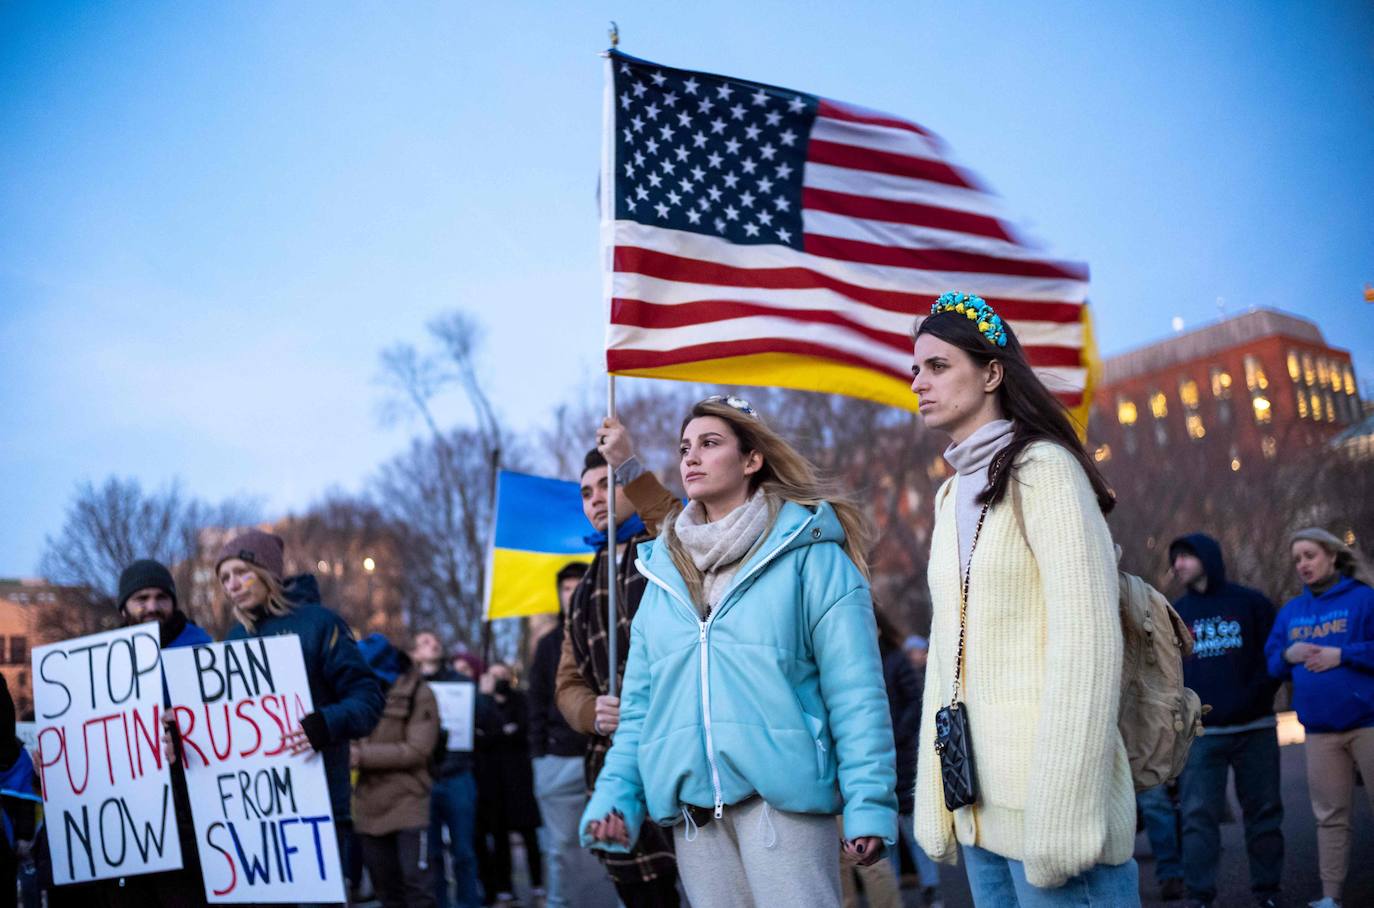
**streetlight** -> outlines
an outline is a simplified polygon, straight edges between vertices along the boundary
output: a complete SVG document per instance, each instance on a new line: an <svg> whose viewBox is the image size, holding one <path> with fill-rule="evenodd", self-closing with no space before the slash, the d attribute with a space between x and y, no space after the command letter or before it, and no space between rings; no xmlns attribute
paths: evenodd
<svg viewBox="0 0 1374 908"><path fill-rule="evenodd" d="M373 578L376 567L376 563L371 556L366 556L363 560L362 565L367 576L367 601L368 619L371 620L373 609Z"/></svg>

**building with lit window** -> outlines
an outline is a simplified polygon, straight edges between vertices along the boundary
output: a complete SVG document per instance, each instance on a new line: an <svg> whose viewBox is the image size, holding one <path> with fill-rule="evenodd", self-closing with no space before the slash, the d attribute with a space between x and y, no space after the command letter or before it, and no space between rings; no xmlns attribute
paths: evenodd
<svg viewBox="0 0 1374 908"><path fill-rule="evenodd" d="M1102 381L1095 392L1090 433L1101 461L1110 458L1116 449L1134 457L1183 445L1206 446L1237 471L1248 458L1274 459L1286 453L1326 442L1364 418L1349 352L1329 346L1317 324L1273 309L1259 309L1105 360Z"/></svg>

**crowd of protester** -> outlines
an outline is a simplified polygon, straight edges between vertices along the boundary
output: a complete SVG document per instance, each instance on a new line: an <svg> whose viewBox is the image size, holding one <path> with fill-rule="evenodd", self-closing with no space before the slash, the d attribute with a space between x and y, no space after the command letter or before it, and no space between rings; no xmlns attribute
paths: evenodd
<svg viewBox="0 0 1374 908"><path fill-rule="evenodd" d="M285 576L283 540L256 529L228 541L215 567L220 592L237 620L227 639L297 635L315 707L282 742L290 752L321 755L352 901L441 908L501 904L668 906L858 905L896 906L910 887L925 906L941 904L939 863L962 862L976 905L1139 904L1140 883L1133 855L1138 818L1149 834L1161 896L1213 905L1230 774L1241 806L1254 904L1279 905L1285 846L1274 694L1286 682L1306 734L1308 781L1320 855L1321 908L1339 906L1351 852L1351 809L1358 775L1374 783L1374 591L1363 563L1346 541L1315 527L1291 535L1291 552L1303 591L1281 609L1228 577L1220 544L1203 533L1179 537L1168 550L1182 593L1173 606L1195 639L1182 673L1209 708L1178 780L1136 792L1133 765L1116 723L1123 659L1117 560L1105 518L1115 499L1061 407L1031 370L1014 332L978 298L945 296L914 333L913 386L926 426L949 434L952 477L938 493L928 577L934 614L929 637L904 634L870 598L866 557L872 534L863 513L742 398L715 396L699 402L682 418L678 464L687 501L679 501L637 457L631 432L614 418L601 423L578 479L594 557L558 572L559 615L514 665L447 648L442 628L357 640L309 575ZM52 887L31 759L16 737L13 701L0 695L0 879L15 876L0 905L42 894L47 905L197 905L205 900L193 841L184 843L182 870ZM118 608L127 625L157 621L164 649L210 642L181 609L170 570L143 559L119 576ZM470 747L445 729L433 684L473 684ZM177 734L165 733L179 830L192 830Z"/></svg>

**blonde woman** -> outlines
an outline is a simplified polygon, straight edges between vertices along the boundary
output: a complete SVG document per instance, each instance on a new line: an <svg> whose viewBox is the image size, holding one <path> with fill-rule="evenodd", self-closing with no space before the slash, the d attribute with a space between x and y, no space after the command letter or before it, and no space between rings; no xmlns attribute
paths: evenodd
<svg viewBox="0 0 1374 908"><path fill-rule="evenodd" d="M948 292L914 331L913 384L924 424L951 436L945 456L956 473L938 490L928 572L933 618L919 742L915 812L917 841L931 858L952 864L961 850L975 901L978 906L1138 905L1134 787L1117 720L1122 654L1116 560L1104 515L1114 503L1110 491L1079 442L1067 413L1031 369L1012 328L981 298Z"/></svg>
<svg viewBox="0 0 1374 908"><path fill-rule="evenodd" d="M363 660L350 629L338 614L322 606L314 575L304 574L284 579L284 543L278 536L258 530L250 530L231 539L222 549L215 568L222 594L231 606L238 623L227 635L228 640L291 634L299 636L314 711L302 718L299 729L287 736L285 744L294 754L312 750L322 754L341 848L351 830L349 763L349 741L367 737L378 723L385 701L379 681Z"/></svg>
<svg viewBox="0 0 1374 908"><path fill-rule="evenodd" d="M1374 808L1374 595L1370 575L1351 547L1321 527L1297 531L1290 544L1295 569L1304 586L1301 593L1282 607L1265 648L1271 675L1292 682L1294 707L1306 731L1307 778L1317 834L1322 899L1310 904L1315 908L1338 908L1350 860L1351 814L1356 766L1365 780L1365 792Z"/></svg>
<svg viewBox="0 0 1374 908"><path fill-rule="evenodd" d="M693 908L788 905L839 906L836 814L842 814L849 860L872 864L896 838L895 751L863 552L869 536L856 505L826 494L812 465L764 423L746 401L718 396L695 404L680 428L680 471L690 504L665 523L659 539L640 545L637 566L649 583L634 621L616 734L581 824L584 844L622 852L637 838L644 820L673 827L679 873Z"/></svg>

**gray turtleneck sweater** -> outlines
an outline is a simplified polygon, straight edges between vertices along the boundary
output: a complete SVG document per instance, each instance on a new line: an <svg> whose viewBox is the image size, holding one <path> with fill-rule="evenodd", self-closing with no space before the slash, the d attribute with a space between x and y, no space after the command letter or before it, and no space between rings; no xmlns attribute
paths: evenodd
<svg viewBox="0 0 1374 908"><path fill-rule="evenodd" d="M959 476L956 486L956 512L961 575L966 571L972 551L973 537L982 508L975 500L987 484L989 466L997 453L1011 441L1013 424L1008 420L994 420L981 427L962 442L950 446L944 453L945 458Z"/></svg>

